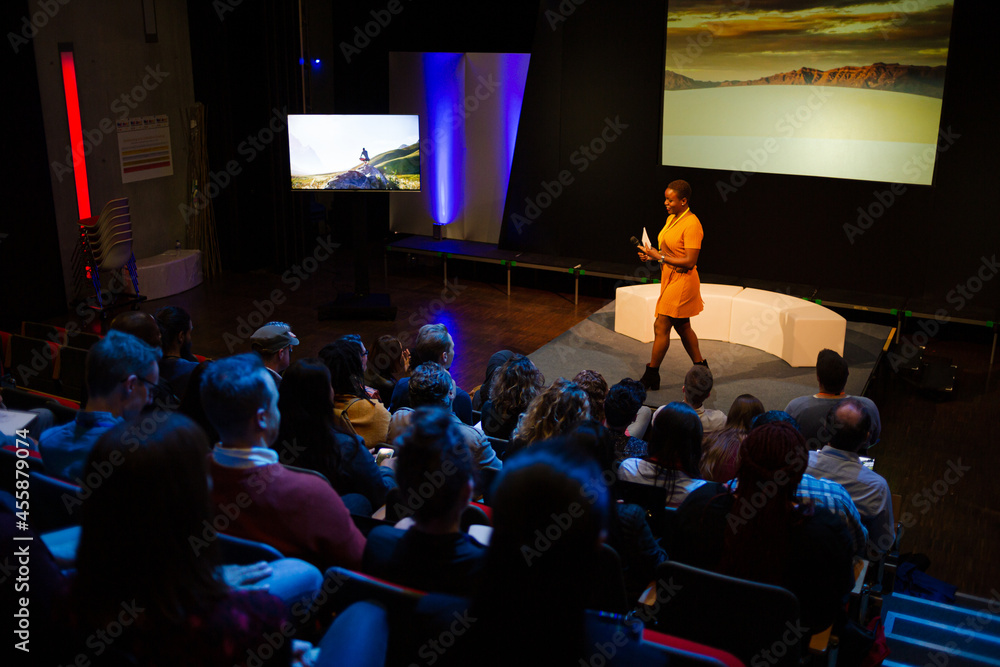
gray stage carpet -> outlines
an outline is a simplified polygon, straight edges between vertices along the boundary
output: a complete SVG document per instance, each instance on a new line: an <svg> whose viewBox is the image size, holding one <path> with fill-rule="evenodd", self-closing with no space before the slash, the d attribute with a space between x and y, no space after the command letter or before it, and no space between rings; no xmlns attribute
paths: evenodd
<svg viewBox="0 0 1000 667"><path fill-rule="evenodd" d="M549 383L561 376L571 378L582 369L595 370L603 375L610 385L626 377L639 379L649 358L652 346L614 332L614 300L606 306L530 355ZM702 340L699 347L714 373L714 390L705 405L727 412L733 400L740 394L749 393L759 398L767 409L783 409L792 398L817 392L814 368L792 368L783 360L754 348L717 341ZM846 390L850 394L858 394L862 391L891 328L886 326L848 321L844 355L851 371ZM661 389L648 394L647 404L655 406L682 398L683 377L692 364L679 340L673 340L660 370Z"/></svg>

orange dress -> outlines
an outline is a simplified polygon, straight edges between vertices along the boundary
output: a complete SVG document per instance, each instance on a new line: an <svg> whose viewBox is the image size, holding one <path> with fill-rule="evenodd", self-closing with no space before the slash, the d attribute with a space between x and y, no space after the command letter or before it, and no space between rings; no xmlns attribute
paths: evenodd
<svg viewBox="0 0 1000 667"><path fill-rule="evenodd" d="M704 304L700 295L700 281L696 266L686 273L677 273L672 266L663 263L661 271L661 292L656 307L656 314L678 319L694 317L703 310ZM689 209L676 218L670 215L658 236L658 249L667 259L684 257L688 248L701 249L703 237L703 230L699 219Z"/></svg>

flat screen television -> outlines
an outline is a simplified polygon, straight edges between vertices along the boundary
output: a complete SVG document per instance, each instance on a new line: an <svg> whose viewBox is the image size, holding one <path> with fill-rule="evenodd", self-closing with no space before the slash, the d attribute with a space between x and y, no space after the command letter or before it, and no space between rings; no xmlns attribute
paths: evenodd
<svg viewBox="0 0 1000 667"><path fill-rule="evenodd" d="M342 115L303 114L288 116L289 158L292 190L375 191L420 191L420 154L419 117L415 115Z"/></svg>

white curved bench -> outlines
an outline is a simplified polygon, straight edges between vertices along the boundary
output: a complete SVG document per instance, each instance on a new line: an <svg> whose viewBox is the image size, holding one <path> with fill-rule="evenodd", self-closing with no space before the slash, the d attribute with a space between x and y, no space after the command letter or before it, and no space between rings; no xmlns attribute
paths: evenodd
<svg viewBox="0 0 1000 667"><path fill-rule="evenodd" d="M793 367L814 367L818 352L825 348L843 353L847 321L841 316L818 304L784 294L730 285L703 284L700 289L706 307L701 314L692 318L692 324L700 339L716 340L750 346L777 356ZM652 342L656 300L659 295L660 284L647 284L618 288L616 294L615 331L645 343ZM677 338L676 332L672 332L672 338Z"/></svg>

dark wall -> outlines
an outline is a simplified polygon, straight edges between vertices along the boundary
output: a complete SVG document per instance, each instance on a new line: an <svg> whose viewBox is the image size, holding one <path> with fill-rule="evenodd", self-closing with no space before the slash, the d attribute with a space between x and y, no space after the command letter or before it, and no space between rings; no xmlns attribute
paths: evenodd
<svg viewBox="0 0 1000 667"><path fill-rule="evenodd" d="M269 266L282 267L315 245L315 237L307 238L301 200L291 196L285 114L301 112L301 88L298 63L299 43L297 3L269 0L265 2L212 3L188 1L189 24L196 101L205 104L210 171L218 188L212 202L216 218L223 269L240 271Z"/></svg>
<svg viewBox="0 0 1000 667"><path fill-rule="evenodd" d="M20 320L43 320L65 312L66 306L50 171L45 148L46 141L33 42L19 38L10 43L9 34L22 35L26 17L31 15L27 2L10 2L3 5L3 34L9 36L3 52L4 92L8 103L3 105L3 127L7 129L4 139L5 155L8 165L3 178L4 210L0 220L0 328L9 332L20 333Z"/></svg>
<svg viewBox="0 0 1000 667"><path fill-rule="evenodd" d="M906 296L948 309L961 318L984 306L995 307L1000 299L1000 279L984 281L982 290L964 303L952 290L977 275L1000 248L1000 228L994 186L1000 137L993 119L999 92L992 83L993 51L988 33L1000 13L995 5L956 0L942 119L944 135L932 187L911 186L893 196L887 183L754 174L734 193L719 194L718 182L731 183L731 172L660 166L661 87L665 39L664 0L636 0L626 10L612 0L588 0L570 13L558 14L571 3L543 0L536 19L535 39L500 243L501 247L633 263L636 257L626 238L645 226L655 235L665 218L662 193L669 180L688 179L693 189L692 207L703 222L706 236L699 266L700 272L814 287ZM843 225L857 223L860 207L867 209L880 198L894 200L862 235L849 239ZM610 127L604 153L588 156L579 149Z"/></svg>
<svg viewBox="0 0 1000 667"><path fill-rule="evenodd" d="M536 0L426 3L402 0L347 3L328 0L303 0L302 13L306 64L304 76L305 102L303 106L303 74L299 66L300 49L298 3L274 0L258 3L210 3L188 0L196 99L207 106L211 171L223 172L228 161L236 159L244 170L214 199L224 269L239 270L286 265L312 248L314 240L305 212L315 200L329 209L334 229L344 232L340 240L350 243L355 220L370 225L373 238L388 234L388 194L366 193L366 208L362 212L358 193L326 194L292 193L288 186L287 135L283 132L251 162L239 151L245 140L268 125L275 107L297 113L389 113L389 53L393 51L440 51L529 52L537 6Z"/></svg>

